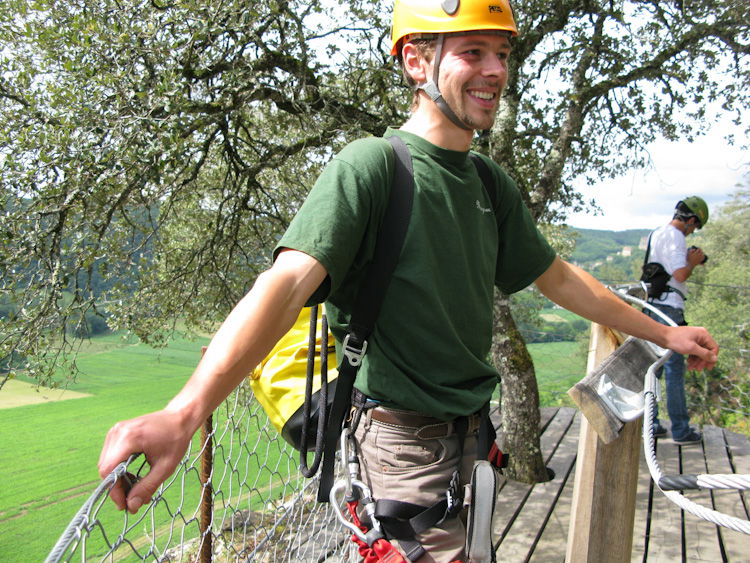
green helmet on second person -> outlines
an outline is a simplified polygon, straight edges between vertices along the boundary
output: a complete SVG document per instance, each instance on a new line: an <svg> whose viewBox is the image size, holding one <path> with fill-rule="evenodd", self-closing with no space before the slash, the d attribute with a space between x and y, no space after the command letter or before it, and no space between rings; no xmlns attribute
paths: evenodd
<svg viewBox="0 0 750 563"><path fill-rule="evenodd" d="M699 229L707 223L709 216L709 212L707 204L701 197L695 196L690 196L678 202L676 210L683 212L696 217L700 223L698 227Z"/></svg>

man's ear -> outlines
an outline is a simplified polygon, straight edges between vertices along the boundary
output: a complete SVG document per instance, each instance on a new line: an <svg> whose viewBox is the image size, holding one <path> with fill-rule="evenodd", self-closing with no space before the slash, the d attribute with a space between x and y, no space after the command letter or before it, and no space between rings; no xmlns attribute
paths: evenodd
<svg viewBox="0 0 750 563"><path fill-rule="evenodd" d="M405 42L402 48L402 65L404 72L414 80L418 84L422 84L427 81L429 63L425 59L419 52L414 44L409 42Z"/></svg>

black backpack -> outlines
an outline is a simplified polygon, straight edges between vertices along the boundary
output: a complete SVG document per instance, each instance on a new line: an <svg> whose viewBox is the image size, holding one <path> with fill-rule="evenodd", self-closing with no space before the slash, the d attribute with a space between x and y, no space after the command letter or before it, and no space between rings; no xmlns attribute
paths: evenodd
<svg viewBox="0 0 750 563"><path fill-rule="evenodd" d="M647 288L647 294L649 298L661 299L662 294L671 290L668 283L672 276L665 269L663 265L657 262L647 262L650 256L651 234L648 240L647 248L642 269L642 273L640 281L646 284Z"/></svg>

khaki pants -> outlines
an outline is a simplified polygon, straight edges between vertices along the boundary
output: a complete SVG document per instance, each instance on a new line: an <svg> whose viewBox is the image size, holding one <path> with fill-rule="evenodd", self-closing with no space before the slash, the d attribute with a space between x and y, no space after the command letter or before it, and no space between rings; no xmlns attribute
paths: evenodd
<svg viewBox="0 0 750 563"><path fill-rule="evenodd" d="M459 439L449 426L444 436L426 439L419 436L421 428L394 425L372 420L372 409L364 412L355 434L359 455L361 479L370 487L374 500L387 499L403 501L428 507L444 498L454 472L459 465ZM427 554L419 559L419 563L448 563L458 560L465 561L465 511L458 517L451 518L417 536ZM469 482L476 453L476 432L467 435L464 440L462 465L460 471L461 483L460 494L463 495L464 485ZM397 539L391 542L398 547Z"/></svg>

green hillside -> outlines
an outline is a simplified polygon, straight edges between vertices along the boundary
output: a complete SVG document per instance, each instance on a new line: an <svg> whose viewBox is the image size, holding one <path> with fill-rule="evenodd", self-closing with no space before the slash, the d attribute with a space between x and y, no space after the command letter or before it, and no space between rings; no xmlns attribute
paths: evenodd
<svg viewBox="0 0 750 563"><path fill-rule="evenodd" d="M573 229L577 235L576 246L571 258L575 263L585 263L603 260L610 256L620 253L624 246L631 246L635 256L637 252L642 258L642 251L638 251L638 246L643 238L649 235L650 229L636 229L621 231L613 231L582 229Z"/></svg>

